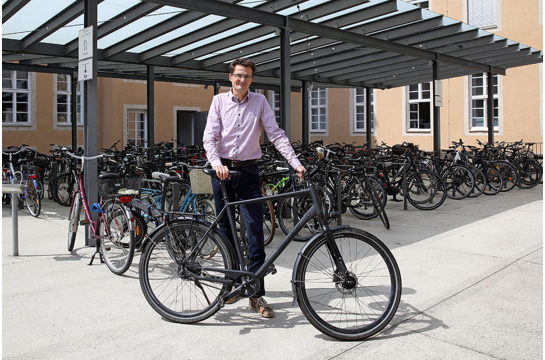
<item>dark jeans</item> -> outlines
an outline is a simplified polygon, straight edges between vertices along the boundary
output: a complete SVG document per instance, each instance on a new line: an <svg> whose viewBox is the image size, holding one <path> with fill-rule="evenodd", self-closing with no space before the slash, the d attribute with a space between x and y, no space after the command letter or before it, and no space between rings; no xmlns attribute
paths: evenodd
<svg viewBox="0 0 545 360"><path fill-rule="evenodd" d="M254 273L263 265L266 258L264 246L263 221L263 209L261 201L253 204L242 205L241 208L246 227L246 237L250 264L247 270ZM231 176L231 180L225 180L229 201L244 200L262 197L261 183L259 175L258 164L241 167L229 167L230 170L240 171L240 176ZM217 179L212 179L212 183L216 210L217 215L223 209L224 205L222 198L220 183ZM219 228L228 238L235 249L235 245L227 214L225 214L218 222ZM264 281L261 279L259 292L255 296L261 296L265 295Z"/></svg>

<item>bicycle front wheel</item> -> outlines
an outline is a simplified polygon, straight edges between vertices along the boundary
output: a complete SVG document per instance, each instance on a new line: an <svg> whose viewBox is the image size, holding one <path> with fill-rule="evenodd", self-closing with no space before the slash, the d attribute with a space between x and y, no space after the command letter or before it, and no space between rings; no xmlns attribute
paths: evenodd
<svg viewBox="0 0 545 360"><path fill-rule="evenodd" d="M73 175L69 173L65 173L60 175L53 181L51 190L54 201L63 206L70 206L73 187Z"/></svg>
<svg viewBox="0 0 545 360"><path fill-rule="evenodd" d="M128 210L116 201L109 201L102 204L103 214L99 215L97 230L101 243L100 249L106 264L111 271L116 275L120 275L126 272L130 267L134 255L135 247L135 232L130 227L131 216L127 214Z"/></svg>
<svg viewBox="0 0 545 360"><path fill-rule="evenodd" d="M378 333L390 322L397 310L400 301L402 288L400 271L394 257L387 247L377 238L363 230L351 228L333 231L333 237L348 271L343 274L336 265L339 261L333 258L327 236L321 236L312 241L303 249L296 262L295 292L302 312L312 325L325 334L340 340L363 340Z"/></svg>
<svg viewBox="0 0 545 360"><path fill-rule="evenodd" d="M68 252L72 252L75 242L79 223L81 204L81 195L79 191L73 199L68 219L69 220L68 237Z"/></svg>
<svg viewBox="0 0 545 360"><path fill-rule="evenodd" d="M151 236L141 257L139 268L139 276L141 288L147 301L158 314L171 321L182 323L193 323L201 321L211 316L219 310L221 299L230 291L231 286L213 280L227 280L226 275L212 269L232 269L232 250L229 244L214 230L208 233L207 238L202 238L208 228L204 225L190 220L179 220L173 223L167 224L159 231ZM196 246L216 246L219 250L214 257L207 259L198 256L199 251L193 251Z"/></svg>

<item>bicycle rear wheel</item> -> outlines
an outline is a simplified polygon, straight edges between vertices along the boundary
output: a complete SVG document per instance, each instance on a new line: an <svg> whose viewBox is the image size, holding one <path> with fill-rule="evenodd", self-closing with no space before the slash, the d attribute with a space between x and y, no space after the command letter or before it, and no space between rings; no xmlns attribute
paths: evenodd
<svg viewBox="0 0 545 360"><path fill-rule="evenodd" d="M522 188L532 188L538 185L541 179L542 173L541 175L541 170L540 166L536 163L532 161L524 161L519 164L519 170L521 185Z"/></svg>
<svg viewBox="0 0 545 360"><path fill-rule="evenodd" d="M310 208L312 205L312 201L309 196L297 196L299 197L285 198L280 200L278 204L277 218L280 227L286 236ZM317 218L309 220L294 238L295 241L307 241L315 234L322 230ZM327 192L323 193L322 205L324 209L324 214L328 214L332 211L333 205L330 194Z"/></svg>
<svg viewBox="0 0 545 360"><path fill-rule="evenodd" d="M134 255L135 247L135 233L130 224L131 218L127 213L126 208L114 200L110 200L102 205L103 214L100 213L97 228L97 232L101 242L100 247L104 260L109 269L116 275L120 275L126 272L130 267Z"/></svg>
<svg viewBox="0 0 545 360"><path fill-rule="evenodd" d="M263 222L264 244L265 246L269 245L272 241L274 237L276 228L276 219L273 205L271 201L262 201L263 213ZM262 195L266 196L265 194Z"/></svg>
<svg viewBox="0 0 545 360"><path fill-rule="evenodd" d="M55 178L52 184L51 193L52 191L53 200L63 206L70 206L71 202L71 198L73 189L73 178L72 174L68 173L64 173Z"/></svg>
<svg viewBox="0 0 545 360"><path fill-rule="evenodd" d="M228 279L226 275L219 272L210 270L210 268L223 269L232 269L232 250L230 246L214 229L203 240L203 246L210 242L210 246L218 246L218 253L210 259L199 258L198 251L192 252L195 246L199 244L203 235L209 227L194 221L188 220L178 220L173 223L167 224L158 232L152 235L142 254L139 267L139 276L141 288L148 303L161 316L172 321L182 323L194 323L204 320L216 313L221 307L221 300L231 289L230 285L196 278L198 276L212 280L217 279Z"/></svg>
<svg viewBox="0 0 545 360"><path fill-rule="evenodd" d="M306 245L296 261L295 289L300 308L305 316L313 326L323 333L340 340L362 340L374 335L384 328L391 320L396 312L400 301L402 288L400 271L394 257L386 246L377 238L362 230L351 228L332 231L333 237L348 271L345 275L338 270L337 260L333 258L326 236L320 236Z"/></svg>
<svg viewBox="0 0 545 360"><path fill-rule="evenodd" d="M475 185L475 180L473 175L470 169L464 166L460 165L452 165L445 170L442 174L443 181L445 182L446 189L446 193L449 198L457 200L463 199L467 197L473 192Z"/></svg>
<svg viewBox="0 0 545 360"><path fill-rule="evenodd" d="M446 187L441 177L435 173L427 171L418 171L409 177L407 181L407 197L409 202L418 209L423 210L434 210L443 204L447 196L446 193Z"/></svg>
<svg viewBox="0 0 545 360"><path fill-rule="evenodd" d="M38 217L40 213L41 209L41 203L39 195L36 189L32 180L28 180L26 188L25 201L27 209L28 209L30 214L34 217Z"/></svg>

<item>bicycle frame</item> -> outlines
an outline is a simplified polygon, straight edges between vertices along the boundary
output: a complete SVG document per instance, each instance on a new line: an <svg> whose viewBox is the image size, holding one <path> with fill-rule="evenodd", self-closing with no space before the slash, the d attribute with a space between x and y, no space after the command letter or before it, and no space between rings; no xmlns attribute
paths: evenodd
<svg viewBox="0 0 545 360"><path fill-rule="evenodd" d="M187 267L183 269L191 276L198 280L215 282L233 285L237 277L246 276L255 280L254 284L259 291L259 280L266 276L271 266L292 241L300 230L313 218L317 217L322 228L323 232L328 239L328 248L336 262L337 269L342 273L348 272L346 266L340 255L340 252L334 240L332 233L321 208L321 202L318 196L317 191L313 183L309 181L309 188L293 192L252 199L230 202L224 197L225 206L216 217L215 221L212 224L199 240L196 246L189 255L189 259L199 252L205 241L206 237L217 224L220 218L227 212L234 239L238 239L236 231L233 209L234 206L242 205L272 200L277 200L299 196L309 196L312 200L313 204L310 208L273 252L265 261L263 265L254 273L242 270L230 270L215 268L204 268L202 270L223 273L233 279L213 278L190 273ZM247 281L243 279L242 284L225 297L224 300L228 300L242 292ZM238 264L243 264L242 252L238 241L235 241L235 248ZM223 194L226 194L225 185L222 181L221 185Z"/></svg>

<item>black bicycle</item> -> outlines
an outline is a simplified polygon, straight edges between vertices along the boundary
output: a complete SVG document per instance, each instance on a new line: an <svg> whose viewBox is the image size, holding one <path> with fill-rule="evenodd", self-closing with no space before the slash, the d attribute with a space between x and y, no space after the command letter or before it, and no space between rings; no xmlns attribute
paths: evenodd
<svg viewBox="0 0 545 360"><path fill-rule="evenodd" d="M312 179L313 170L305 178L306 188L295 192L242 201L228 202L225 185L221 182L225 206L212 224L200 221L198 216L180 219L179 214L164 212L165 222L146 238L146 244L141 257L139 272L140 283L145 297L153 309L164 318L181 323L194 323L207 319L224 306L226 301L245 292L251 296L259 291L260 279L276 271L273 264L308 221L317 217L322 229L300 251L294 267L292 281L294 294L304 315L312 325L325 334L341 340L361 340L375 335L387 325L396 313L400 300L402 287L400 271L392 253L380 240L365 231L344 226L329 227L321 207L321 202ZM255 274L247 270L249 259L245 241L236 235L233 206L263 201L283 199L294 196L309 196L312 200L311 207ZM234 248L216 226L219 218L227 213L236 242ZM219 249L213 257L201 257L202 249L209 248L211 244ZM211 176L215 176L215 170L203 170ZM236 176L238 172L232 171L231 175Z"/></svg>

